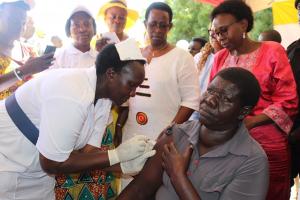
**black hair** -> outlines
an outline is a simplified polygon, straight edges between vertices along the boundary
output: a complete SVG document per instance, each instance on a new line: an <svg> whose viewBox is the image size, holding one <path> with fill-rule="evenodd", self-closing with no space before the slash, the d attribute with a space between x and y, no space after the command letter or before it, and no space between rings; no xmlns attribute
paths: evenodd
<svg viewBox="0 0 300 200"><path fill-rule="evenodd" d="M207 42L208 41L203 38L199 37L194 37L194 39L193 37L191 41L195 42L199 42L201 45L202 48Z"/></svg>
<svg viewBox="0 0 300 200"><path fill-rule="evenodd" d="M295 7L297 10L297 7L300 2L300 0L295 0Z"/></svg>
<svg viewBox="0 0 300 200"><path fill-rule="evenodd" d="M169 23L172 23L173 13L171 7L167 4L163 2L155 2L151 4L150 5L147 9L145 15L145 20L147 21L151 10L155 9L167 12L169 16Z"/></svg>
<svg viewBox="0 0 300 200"><path fill-rule="evenodd" d="M114 44L110 44L106 46L105 46L101 52L98 55L96 59L95 66L96 64L96 72L97 76L100 75L104 74L107 70L108 68L112 68L115 72L119 72L123 69L122 68L126 66L130 63L134 61L138 62L143 65L147 62L144 60L135 60L121 61L118 53L116 48Z"/></svg>
<svg viewBox="0 0 300 200"><path fill-rule="evenodd" d="M93 35L97 34L96 33L96 23L94 18L87 13L83 11L79 11L77 12L76 12L69 17L66 22L65 27L65 32L68 38L69 36L70 38L71 33L70 32L71 21L73 16L75 16L73 15L80 12L84 13L92 19L92 20L94 31Z"/></svg>
<svg viewBox="0 0 300 200"><path fill-rule="evenodd" d="M213 9L212 13L211 14L211 22L217 15L222 14L230 14L234 16L238 21L245 19L249 22L248 23L247 32L251 31L253 27L253 23L254 19L253 18L253 14L251 9L244 1L240 0L226 0Z"/></svg>
<svg viewBox="0 0 300 200"><path fill-rule="evenodd" d="M222 70L216 74L214 78L218 76L225 80L229 81L238 87L240 94L239 94L242 104L242 106L249 106L252 108L256 105L259 99L261 91L259 83L255 76L249 71L245 69L238 67L231 67Z"/></svg>
<svg viewBox="0 0 300 200"><path fill-rule="evenodd" d="M266 37L264 41L274 41L280 43L281 43L282 39L280 33L278 31L274 30L267 30L269 31L264 31L260 34L265 34L265 38Z"/></svg>

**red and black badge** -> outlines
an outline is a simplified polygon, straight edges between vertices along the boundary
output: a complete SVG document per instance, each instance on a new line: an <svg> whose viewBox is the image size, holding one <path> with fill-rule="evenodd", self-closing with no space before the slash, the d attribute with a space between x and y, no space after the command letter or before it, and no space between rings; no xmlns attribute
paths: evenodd
<svg viewBox="0 0 300 200"><path fill-rule="evenodd" d="M143 125L147 124L148 120L148 119L147 115L143 112L138 112L136 115L136 120L138 124Z"/></svg>

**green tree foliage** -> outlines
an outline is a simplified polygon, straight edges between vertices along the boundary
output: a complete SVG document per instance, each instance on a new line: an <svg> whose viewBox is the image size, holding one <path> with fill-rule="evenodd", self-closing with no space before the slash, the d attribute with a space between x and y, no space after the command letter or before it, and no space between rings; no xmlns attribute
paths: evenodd
<svg viewBox="0 0 300 200"><path fill-rule="evenodd" d="M173 21L173 27L168 37L169 42L174 43L180 39L191 40L192 37L199 37L197 36L208 38L208 33L207 31L210 20L209 16L213 8L213 7L207 4L198 3L191 0L167 0L166 2L170 5L172 9L174 14Z"/></svg>
<svg viewBox="0 0 300 200"><path fill-rule="evenodd" d="M273 29L273 22L272 9L270 8L263 10L255 13L254 16L254 27L252 31L250 33L250 37L256 41L260 33L264 31Z"/></svg>
<svg viewBox="0 0 300 200"><path fill-rule="evenodd" d="M203 37L208 39L208 34L207 30L209 26L210 20L210 14L213 8L213 7L207 4L199 3L192 0L165 0L171 7L174 13L173 22L174 25L168 37L169 42L174 43L179 40L184 39L190 41L192 37ZM254 29L251 31L250 36L251 38L256 39L261 31L272 29L273 22L272 21L272 13L271 9L268 9L255 13L255 20Z"/></svg>

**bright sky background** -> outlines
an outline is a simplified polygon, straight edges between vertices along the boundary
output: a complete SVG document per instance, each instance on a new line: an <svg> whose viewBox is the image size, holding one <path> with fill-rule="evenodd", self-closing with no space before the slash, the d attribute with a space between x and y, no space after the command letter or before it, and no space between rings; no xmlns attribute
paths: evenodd
<svg viewBox="0 0 300 200"><path fill-rule="evenodd" d="M52 35L57 35L64 39L66 37L64 29L65 23L71 12L77 5L83 5L89 9L92 13L96 20L96 15L100 7L107 1L105 0L35 0L35 7L29 13L30 16L32 16L36 26L38 30L42 30L46 35L46 39L49 39ZM146 9L148 5L156 0L127 0L128 6L130 8L132 8L140 12ZM141 21L139 21L132 30L128 32L131 37L133 33L135 37L140 38L143 33L143 26ZM106 31L106 27L102 25L98 19L97 24L97 33ZM139 34L136 35L137 31Z"/></svg>

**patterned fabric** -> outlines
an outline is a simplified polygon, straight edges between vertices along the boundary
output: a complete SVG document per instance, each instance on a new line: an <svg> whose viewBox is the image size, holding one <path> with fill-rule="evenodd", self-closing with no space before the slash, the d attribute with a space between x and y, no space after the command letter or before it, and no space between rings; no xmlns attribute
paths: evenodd
<svg viewBox="0 0 300 200"><path fill-rule="evenodd" d="M56 200L102 200L115 199L117 195L119 184L118 174L110 172L106 172L99 170L92 170L94 171L89 171L78 174L62 175L56 176L56 183L55 190ZM106 151L106 150L114 148L113 143L113 139L115 131L114 129L115 127L116 112L114 110L112 111L114 120L107 128L105 133L102 139L101 146L101 150Z"/></svg>
<svg viewBox="0 0 300 200"><path fill-rule="evenodd" d="M9 69L12 68L13 63L10 58L6 57L0 55L0 75L2 75L8 72ZM22 81L19 81L18 83L11 87L5 90L0 92L0 100L1 100L7 97L19 87L22 83Z"/></svg>
<svg viewBox="0 0 300 200"><path fill-rule="evenodd" d="M238 56L233 56L230 54L229 53L226 59L223 65L224 68L229 67L242 67L250 71L252 71L252 70L255 65L260 48L258 48L258 49L251 53Z"/></svg>
<svg viewBox="0 0 300 200"><path fill-rule="evenodd" d="M221 50L216 54L213 67L210 76L210 80L220 70L227 67L242 67L252 72L255 76L260 84L261 90L261 96L256 106L253 110L250 116L254 116L263 113L269 117L287 134L289 133L293 125L293 119L297 113L298 109L298 100L295 79L284 48L279 44L275 42L263 42L258 50L248 54L242 55L238 57L230 55L229 51L226 49Z"/></svg>
<svg viewBox="0 0 300 200"><path fill-rule="evenodd" d="M31 47L27 44L23 43L19 41L15 41L14 44L14 48L12 49L12 53L11 57L17 61L15 62L10 58L5 56L0 55L0 75L10 72L14 69L19 67L19 64L15 63L17 62L19 62L23 63L31 57L36 57L37 53L35 52L33 47ZM12 93L20 86L25 82L21 81L18 81L18 82L9 88L3 91L0 91L0 100L4 99L7 97ZM25 80L28 80L32 77L26 77L29 78Z"/></svg>

